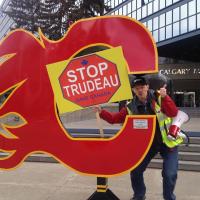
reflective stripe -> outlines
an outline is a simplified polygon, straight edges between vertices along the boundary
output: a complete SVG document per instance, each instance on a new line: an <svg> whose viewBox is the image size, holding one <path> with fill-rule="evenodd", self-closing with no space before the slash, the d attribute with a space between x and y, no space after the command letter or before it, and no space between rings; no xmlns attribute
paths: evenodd
<svg viewBox="0 0 200 200"><path fill-rule="evenodd" d="M155 102L155 111L158 121L162 137L163 142L169 147L172 148L178 145L183 142L183 139L181 138L177 139L174 141L169 140L167 136L168 131L170 126L172 122L172 119L168 117L163 113L162 114L160 105L157 104L157 102ZM158 102L161 102L161 97L159 97L158 100Z"/></svg>
<svg viewBox="0 0 200 200"><path fill-rule="evenodd" d="M172 148L182 143L183 141L183 139L181 138L179 138L174 141L168 139L167 134L170 126L172 122L172 119L168 117L163 113L161 111L161 106L160 108L161 102L161 97L158 98L159 105L156 101L155 104L155 110L154 110L156 114L158 121L163 142L164 143L170 148ZM131 110L127 107L128 114L131 115L133 114Z"/></svg>
<svg viewBox="0 0 200 200"><path fill-rule="evenodd" d="M133 114L131 110L127 107L128 114L131 115Z"/></svg>

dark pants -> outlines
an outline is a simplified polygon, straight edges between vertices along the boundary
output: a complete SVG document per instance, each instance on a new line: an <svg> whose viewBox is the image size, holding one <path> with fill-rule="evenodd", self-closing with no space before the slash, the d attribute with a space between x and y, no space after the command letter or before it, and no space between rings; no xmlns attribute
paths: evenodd
<svg viewBox="0 0 200 200"><path fill-rule="evenodd" d="M175 200L176 198L174 194L173 194L176 182L177 177L178 165L178 148L176 147L172 149L167 148L163 143L159 148L151 147L148 153L145 158L139 166L130 173L131 177L131 182L135 197L139 198L145 196L146 190L143 174L152 158L153 158L159 151L163 159L163 167L162 171L163 183L163 196L165 200ZM152 179L154 178L153 176Z"/></svg>

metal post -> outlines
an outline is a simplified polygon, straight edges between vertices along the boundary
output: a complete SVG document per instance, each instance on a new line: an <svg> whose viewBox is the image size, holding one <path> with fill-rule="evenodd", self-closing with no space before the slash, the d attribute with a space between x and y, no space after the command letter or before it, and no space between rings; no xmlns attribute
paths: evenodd
<svg viewBox="0 0 200 200"><path fill-rule="evenodd" d="M90 200L121 200L109 189L108 188L108 178L102 177L97 177L97 190L87 199Z"/></svg>

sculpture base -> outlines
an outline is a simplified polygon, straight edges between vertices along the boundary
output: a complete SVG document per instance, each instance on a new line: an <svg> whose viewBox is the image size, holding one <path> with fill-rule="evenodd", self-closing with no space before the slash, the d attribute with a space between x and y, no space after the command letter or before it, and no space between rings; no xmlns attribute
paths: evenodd
<svg viewBox="0 0 200 200"><path fill-rule="evenodd" d="M89 200L120 200L111 190L107 189L106 192L97 192L97 191L92 194L88 199Z"/></svg>
<svg viewBox="0 0 200 200"><path fill-rule="evenodd" d="M97 190L87 199L90 200L121 200L109 189L108 188L108 178L101 177L97 177Z"/></svg>

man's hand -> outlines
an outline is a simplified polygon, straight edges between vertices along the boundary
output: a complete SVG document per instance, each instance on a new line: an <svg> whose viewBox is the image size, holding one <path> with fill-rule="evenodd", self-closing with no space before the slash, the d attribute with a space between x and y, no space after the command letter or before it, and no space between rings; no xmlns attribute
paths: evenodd
<svg viewBox="0 0 200 200"><path fill-rule="evenodd" d="M164 88L160 88L160 94L163 99L167 94L167 92L166 88L162 87Z"/></svg>
<svg viewBox="0 0 200 200"><path fill-rule="evenodd" d="M161 88L160 88L159 92L161 97L163 98L167 95L166 84Z"/></svg>

